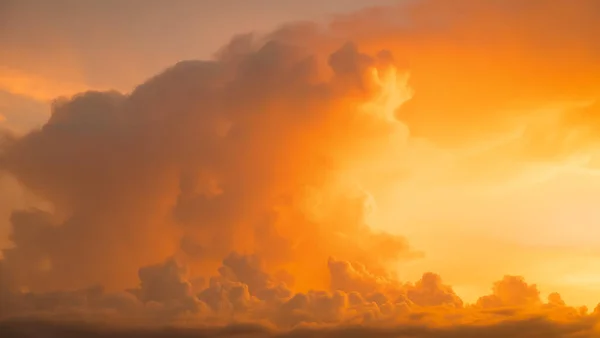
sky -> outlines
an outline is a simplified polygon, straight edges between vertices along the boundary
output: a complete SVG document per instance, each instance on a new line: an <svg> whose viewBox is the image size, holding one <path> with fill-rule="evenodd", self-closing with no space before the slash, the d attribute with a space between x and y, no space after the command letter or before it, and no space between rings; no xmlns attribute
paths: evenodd
<svg viewBox="0 0 600 338"><path fill-rule="evenodd" d="M0 327L20 336L23 322L33 330L99 331L96 321L113 323L125 337L139 335L138 326L181 325L219 338L239 331L258 337L280 335L448 337L593 337L600 315L600 216L599 99L600 91L600 5L597 1L358 0L146 1L0 0L0 258ZM89 326L70 326L71 321L84 319ZM39 320L59 323L49 328Z"/></svg>

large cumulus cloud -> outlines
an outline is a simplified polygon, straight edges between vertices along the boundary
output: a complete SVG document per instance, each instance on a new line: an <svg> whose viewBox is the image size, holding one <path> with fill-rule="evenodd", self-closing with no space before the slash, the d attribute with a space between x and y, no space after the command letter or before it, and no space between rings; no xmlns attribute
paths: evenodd
<svg viewBox="0 0 600 338"><path fill-rule="evenodd" d="M372 233L365 224L366 198L361 192L336 192L340 196L323 197L337 172L358 156L369 156L368 149L394 131L394 124L360 106L383 92L371 71L392 72L387 53L372 57L359 53L353 45L346 45L330 56L330 63L335 75L326 81L311 77L315 71L313 58L298 47L272 41L256 50L243 51L234 61L182 62L143 84L130 94L90 92L54 102L52 117L42 128L8 142L2 154L3 167L17 177L21 183L53 203L54 212L21 211L13 215L13 241L17 247L5 251L5 267L20 286L36 290L83 286L92 283L121 287L134 280L136 267L158 261L168 255L178 253L201 265L217 262L232 249L256 252L275 268L291 263L303 265L295 268L310 269L302 257L326 261L328 254L354 255L381 264L405 254L408 248L403 239L387 234ZM318 207L300 205L312 199L324 200ZM333 219L330 215L336 208L342 219Z"/></svg>
<svg viewBox="0 0 600 338"><path fill-rule="evenodd" d="M87 92L55 101L47 124L23 136L1 135L0 168L15 177L22 185L52 205L48 210L17 210L11 215L13 248L5 249L0 264L2 317L102 320L139 325L177 323L183 325L246 323L262 325L252 330L230 326L212 335L226 337L230 330L269 337L276 330L302 329L290 335L357 335L423 337L483 336L574 337L590 335L599 313L567 306L557 293L542 301L536 286L527 284L522 277L507 276L493 286L492 293L468 305L437 274L429 272L413 283L399 280L390 267L400 261L421 256L401 236L373 230L368 224L375 203L358 178L376 181L376 176L401 173L415 152L422 151L422 138L446 145L453 134L460 144L484 124L474 117L466 128L463 122L477 115L465 109L461 97L477 98L474 81L434 100L432 93L458 75L445 64L434 70L411 64L416 95L409 86L407 65L383 47L382 37L387 37L394 49L406 42L408 56L432 57L420 43L443 40L479 61L482 51L470 44L482 38L478 30L471 31L459 18L490 17L485 31L506 47L511 40L499 23L511 12L495 11L499 5L481 6L469 0L439 18L426 11L446 3L434 0L389 11L409 18L400 25L390 24L386 13L376 11L336 21L328 31L307 24L287 26L266 37L240 36L224 47L212 61L183 61L136 87L131 93ZM507 103L513 111L526 105L501 81L496 90L470 102L469 109L496 109ZM528 97L545 97L564 92L564 100L582 100L559 84L538 90L526 84L521 88ZM519 53L503 55L507 60L522 53L530 60L540 55L529 49L541 27L532 25L525 41L517 45ZM546 145L535 133L518 153L537 153ZM525 119L515 112L506 119L492 115L493 126L512 130L514 120ZM385 327L389 331L360 328L314 331L316 327L360 325ZM567 131L577 130L591 114L578 111L580 116L567 125ZM595 82L577 78L585 94L593 93ZM505 63L489 73L491 81L499 80ZM569 22L587 8L583 6L563 17ZM429 124L443 106L450 113ZM6 322L5 330L23 330L18 323ZM505 8L530 9L509 1ZM357 30L366 21L374 23L369 29ZM535 3L550 14L557 9ZM538 42L546 49L552 42L544 39ZM585 49L588 45L574 43L573 48ZM488 69L482 65L465 71Z"/></svg>
<svg viewBox="0 0 600 338"><path fill-rule="evenodd" d="M303 302L336 302L328 321L338 318L337 307L345 305L344 297L310 292L290 300L287 285L299 291L328 286L327 260L330 255L357 261L380 270L390 263L415 255L401 236L371 231L366 221L371 205L369 195L340 177L355 163L375 157L373 151L386 144L388 137L407 133L403 125L388 115L409 93L388 52L366 55L349 42L331 54L327 60L333 75L319 75L317 63L307 47L272 41L254 48L248 36L234 41L218 60L181 62L153 78L126 95L115 92L89 92L55 101L48 123L22 137L8 137L2 149L2 166L25 186L52 203L53 211L23 210L12 213L12 248L4 250L2 264L3 288L20 299L19 292L55 292L86 289L89 285L102 285L109 293L132 288L140 277L141 287L130 291L145 307L157 303L169 309L195 312L206 306L217 313L249 308L266 301L283 302L292 312L305 311L309 314L316 308ZM175 260L184 262L193 278L211 277L225 256L219 277L209 278L209 285L195 297L192 284L180 278L182 273ZM229 254L233 251L252 253L254 258ZM237 49L241 40L249 43L246 49ZM386 90L390 80L398 92ZM173 260L161 263L168 256Z"/></svg>

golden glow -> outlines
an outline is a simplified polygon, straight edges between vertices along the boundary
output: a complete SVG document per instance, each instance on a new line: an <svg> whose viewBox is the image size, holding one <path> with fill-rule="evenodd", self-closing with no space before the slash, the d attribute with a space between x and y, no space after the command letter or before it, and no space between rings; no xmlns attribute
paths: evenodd
<svg viewBox="0 0 600 338"><path fill-rule="evenodd" d="M122 301L109 310L119 318L121 306L142 315L168 313L178 318L225 323L249 321L287 329L298 325L401 324L454 327L458 324L497 325L504 320L543 316L557 323L598 322L600 294L600 207L600 138L600 72L595 19L587 17L595 2L524 5L512 0L502 4L457 0L456 8L441 0L421 0L405 7L368 11L335 20L325 34L302 25L286 27L268 37L273 41L234 39L212 63L182 62L124 94L113 92L80 94L55 102L46 125L23 136L0 134L0 170L20 183L0 195L0 214L11 220L11 249L5 249L0 269L6 269L13 303L32 301L22 290L38 293L84 289L98 282L106 288L106 298L88 303L83 313L97 313L93 305ZM0 90L39 100L73 94L94 87L84 81L81 61L63 78L0 68ZM410 29L386 22L388 11L410 22ZM9 216L10 210L41 206L40 200L53 206L45 211L24 210ZM20 189L36 196L36 200L15 202ZM518 10L529 14L523 22L511 19ZM3 200L13 201L11 208L1 206ZM14 307L24 313L35 306Z"/></svg>

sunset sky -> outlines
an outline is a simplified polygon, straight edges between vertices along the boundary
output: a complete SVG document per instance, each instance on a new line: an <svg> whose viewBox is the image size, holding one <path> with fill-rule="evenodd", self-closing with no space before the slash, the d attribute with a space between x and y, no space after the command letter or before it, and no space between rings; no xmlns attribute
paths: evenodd
<svg viewBox="0 0 600 338"><path fill-rule="evenodd" d="M65 0L0 0L0 297L0 318L104 320L120 324L229 325L247 323L274 330L333 329L414 326L421 328L406 337L564 337L594 337L600 317L600 225L600 0L326 0L127 0L87 1Z"/></svg>

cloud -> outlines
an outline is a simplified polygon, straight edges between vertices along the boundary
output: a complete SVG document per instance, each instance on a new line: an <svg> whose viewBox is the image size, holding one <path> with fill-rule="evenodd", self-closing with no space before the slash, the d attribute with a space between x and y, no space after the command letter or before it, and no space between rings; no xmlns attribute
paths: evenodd
<svg viewBox="0 0 600 338"><path fill-rule="evenodd" d="M589 99L597 88L592 60L586 52L598 47L572 35L594 27L586 14L595 4L552 6L537 2L531 7L515 1L486 5L469 0L449 7L446 2L431 0L382 11L377 9L337 20L326 29L310 24L289 25L267 36L240 35L223 48L212 61L181 61L138 86L130 93L89 91L54 100L48 122L24 135L4 134L0 152L0 168L52 206L45 209L28 208L12 212L11 248L5 249L0 263L2 314L5 318L81 319L133 325L204 324L225 325L226 329L201 333L225 336L233 331L265 336L280 335L450 337L460 336L589 337L599 315L567 306L556 293L545 304L536 285L527 284L522 277L507 276L493 286L491 294L467 305L437 273L427 272L415 283L401 281L393 272L400 262L424 256L401 236L370 227L377 204L368 187L385 188L390 176L422 178L430 184L458 184L495 176L497 164L512 157L520 161L535 153L546 159L563 158L585 148L582 142L569 143L571 129L584 129L592 115L581 111L572 122L562 124L574 101ZM547 112L539 104L552 99L553 123L562 128L549 143L536 132ZM555 48L565 41L588 69L590 77L581 77ZM526 80L543 75L554 79L545 87ZM524 25L514 20L516 9L532 15ZM564 29L577 18L578 26L555 36L546 30ZM522 39L515 38L506 21L523 30ZM6 330L24 330L18 322L6 321ZM556 13L564 13L552 28L545 24ZM390 24L388 15L400 15L399 24ZM51 326L43 330L68 330L72 327ZM485 142L498 133L499 144ZM251 323L258 326L226 326L233 323ZM292 331L287 333L274 333L261 328ZM178 331L170 335L186 335L197 331ZM396 56L403 51L410 64ZM491 157L491 164L473 167ZM520 112L533 106L535 113ZM34 331L39 323L26 327Z"/></svg>
<svg viewBox="0 0 600 338"><path fill-rule="evenodd" d="M126 286L134 281L137 267L153 263L168 255L177 253L180 242L201 251L199 266L217 262L232 250L257 251L273 268L314 269L313 259L326 261L329 254L337 254L381 264L400 258L410 250L402 237L372 232L365 223L366 197L360 192L335 188L335 194L328 198L334 176L358 156L370 157L369 148L394 131L394 123L367 111L355 103L366 102L383 90L372 78L375 69L383 73L394 70L374 57L359 53L353 45L347 45L332 55L330 62L336 74L326 82L311 80L312 59L292 46L273 41L236 61L183 62L141 85L129 96L113 92L89 92L54 102L51 119L41 128L7 143L2 156L3 167L25 186L51 202L55 210L50 213L21 210L13 220L15 248L4 251L6 262L21 285L34 290L49 290L61 287L81 287L98 281L110 288ZM320 206L298 206L311 198L321 199ZM49 262L52 268L36 270L42 260ZM316 269L326 273L326 264ZM313 192L309 199L304 191Z"/></svg>
<svg viewBox="0 0 600 338"><path fill-rule="evenodd" d="M420 326L397 327L392 329L350 327L331 329L301 329L285 333L274 332L266 328L258 326L232 326L215 329L181 329L173 328L156 330L148 329L110 329L83 324L61 324L25 321L7 322L0 324L7 337L20 337L26 335L35 337L42 333L48 337L76 337L93 335L97 337L201 337L219 338L237 337L241 335L245 337L262 338L278 337L282 338L291 337L297 338L310 337L395 337L426 338L481 337L513 337L517 338L534 337L555 337L559 338L576 337L596 337L591 330L590 322L584 321L577 323L556 323L538 319L532 319L505 323L470 327L460 326L444 329L433 329Z"/></svg>
<svg viewBox="0 0 600 338"><path fill-rule="evenodd" d="M433 273L427 273L416 283L401 283L391 276L384 282L380 279L371 278L373 287L366 289L360 284L342 286L346 289L341 291L339 279L352 264L330 260L330 290L311 290L304 292L294 292L284 283L264 271L254 257L233 253L224 259L217 275L213 274L207 286L193 285L199 282L190 278L185 267L172 258L161 263L139 268L139 287L124 291L112 292L100 287L90 287L72 291L44 292L12 291L3 289L3 321L9 322L33 319L60 323L65 321L80 320L91 323L108 321L117 327L179 325L195 327L205 325L228 325L232 323L255 323L280 332L302 328L328 331L333 328L360 325L392 329L400 323L411 326L426 326L435 332L451 331L460 326L476 330L486 325L498 325L535 318L573 325L593 325L598 320L598 310L590 313L584 308L574 308L566 305L557 293L550 294L546 303L541 301L535 285L528 285L522 277L508 276L494 284L492 295L481 297L477 303L464 305L461 299Z"/></svg>
<svg viewBox="0 0 600 338"><path fill-rule="evenodd" d="M539 305L541 303L539 292L536 285L529 285L524 281L523 277L515 276L505 276L502 280L494 284L492 295L481 297L476 304L485 307L521 306Z"/></svg>
<svg viewBox="0 0 600 338"><path fill-rule="evenodd" d="M443 284L440 276L433 273L426 273L415 285L409 288L407 295L408 298L416 304L422 306L431 306L448 305L458 307L462 307L464 302L455 294L451 287Z"/></svg>

